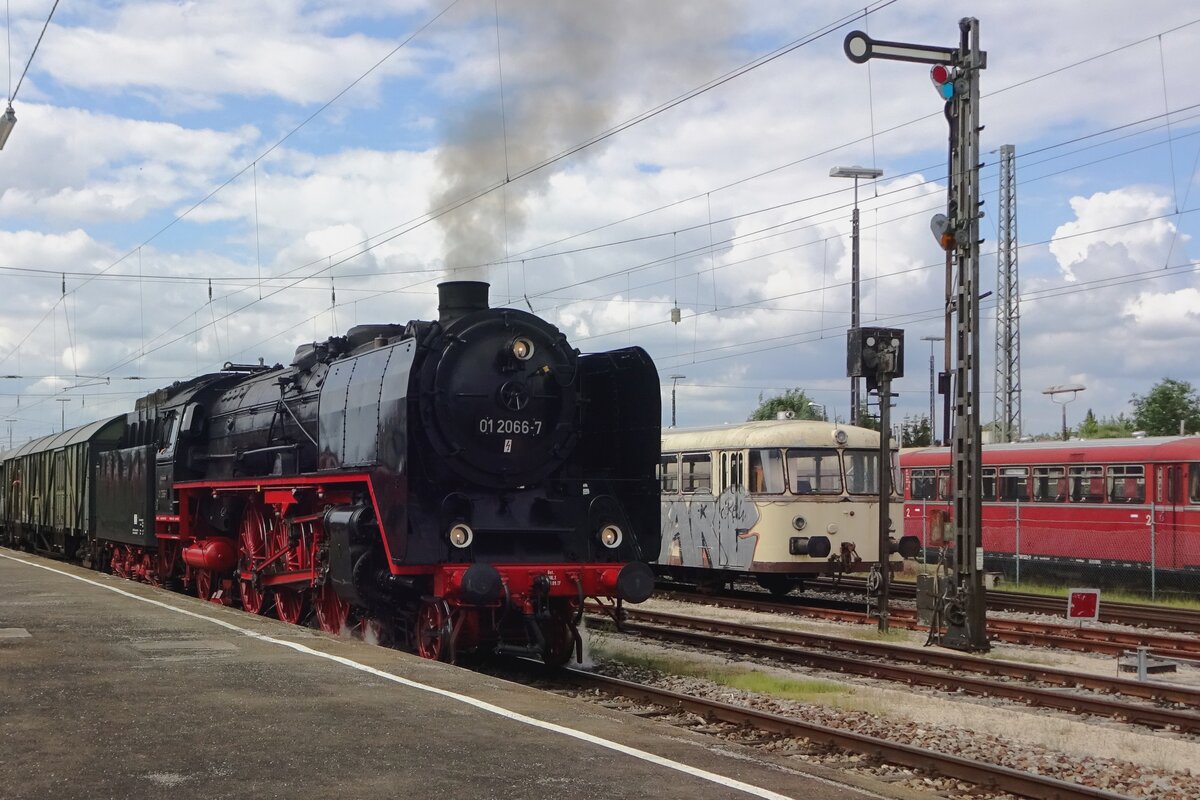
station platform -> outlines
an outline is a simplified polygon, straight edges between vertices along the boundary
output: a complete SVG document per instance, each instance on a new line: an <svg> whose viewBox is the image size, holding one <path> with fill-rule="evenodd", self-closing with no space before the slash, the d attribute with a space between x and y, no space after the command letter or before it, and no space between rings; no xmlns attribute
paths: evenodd
<svg viewBox="0 0 1200 800"><path fill-rule="evenodd" d="M7 798L160 798L398 798L658 798L684 800L757 797L843 799L890 796L884 784L806 773L734 745L724 746L673 727L362 642L282 623L69 565L0 548L0 796Z"/></svg>

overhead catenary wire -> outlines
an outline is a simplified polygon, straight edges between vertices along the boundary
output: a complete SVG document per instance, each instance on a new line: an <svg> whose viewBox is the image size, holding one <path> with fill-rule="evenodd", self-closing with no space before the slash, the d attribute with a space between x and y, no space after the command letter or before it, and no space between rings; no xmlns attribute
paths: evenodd
<svg viewBox="0 0 1200 800"><path fill-rule="evenodd" d="M898 0L878 0L861 11L855 11L779 48L680 95L524 169L516 176L507 176L505 181L492 184L473 194L469 194L412 220L399 231L373 243L364 239L365 248L337 262L336 266L421 227L434 219L470 203L515 180L528 176L677 106L764 65L788 53L819 40L849 23L863 18L893 4ZM357 79L256 158L253 164L272 152L299 130L457 4L458 0L452 2ZM157 231L139 246L145 246L186 217L242 175L251 165L247 165ZM132 250L102 270L100 274L122 262L132 254Z"/></svg>
<svg viewBox="0 0 1200 800"><path fill-rule="evenodd" d="M215 320L214 322L214 327L215 325ZM225 319L225 317L222 318Z"/></svg>
<svg viewBox="0 0 1200 800"><path fill-rule="evenodd" d="M16 88L11 91L8 98L9 106L15 100L25 77L41 43L55 11L57 8L59 0L54 0L54 3L39 35L18 81ZM10 62L10 87L11 85L11 32L9 38Z"/></svg>

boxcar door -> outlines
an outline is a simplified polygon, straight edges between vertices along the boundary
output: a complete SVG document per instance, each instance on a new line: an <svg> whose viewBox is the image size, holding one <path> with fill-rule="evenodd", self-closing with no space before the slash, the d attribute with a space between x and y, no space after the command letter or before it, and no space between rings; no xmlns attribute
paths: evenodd
<svg viewBox="0 0 1200 800"><path fill-rule="evenodd" d="M52 484L51 524L57 531L66 528L66 511L68 482L66 463L66 449L55 452L53 456L54 460Z"/></svg>

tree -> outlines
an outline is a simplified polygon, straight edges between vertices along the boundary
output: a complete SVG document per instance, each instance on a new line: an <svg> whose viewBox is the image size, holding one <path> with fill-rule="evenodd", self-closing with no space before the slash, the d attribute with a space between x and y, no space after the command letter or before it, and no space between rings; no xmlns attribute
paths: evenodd
<svg viewBox="0 0 1200 800"><path fill-rule="evenodd" d="M1138 429L1150 435L1170 435L1179 433L1182 423L1184 432L1200 432L1200 399L1190 383L1165 377L1144 396L1134 394L1131 399L1134 409L1134 423Z"/></svg>
<svg viewBox="0 0 1200 800"><path fill-rule="evenodd" d="M873 415L866 401L865 400L860 403L857 426L871 430L879 431L879 419L877 415Z"/></svg>
<svg viewBox="0 0 1200 800"><path fill-rule="evenodd" d="M787 390L781 395L764 400L762 394L759 395L759 407L748 417L750 421L772 420L777 419L779 412L792 412L794 419L821 420L827 420L823 406L814 404L799 387Z"/></svg>
<svg viewBox="0 0 1200 800"><path fill-rule="evenodd" d="M1117 417L1108 417L1101 419L1097 419L1093 411L1089 409L1078 430L1079 437L1083 439L1099 439L1129 437L1135 429L1134 421L1119 413Z"/></svg>
<svg viewBox="0 0 1200 800"><path fill-rule="evenodd" d="M929 417L925 415L919 415L915 417L906 417L901 427L900 443L905 447L928 446L932 445L932 432Z"/></svg>

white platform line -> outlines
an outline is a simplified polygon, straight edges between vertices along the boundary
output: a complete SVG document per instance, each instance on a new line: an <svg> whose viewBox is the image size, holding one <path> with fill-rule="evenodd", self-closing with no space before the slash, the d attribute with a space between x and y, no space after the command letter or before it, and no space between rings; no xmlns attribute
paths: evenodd
<svg viewBox="0 0 1200 800"><path fill-rule="evenodd" d="M286 647L305 654L331 661L392 682L440 696L510 720L580 740L703 780L767 800L796 800L791 797L641 750L604 739L582 731L527 716L488 702L422 683L380 670L344 657L321 652L301 644L271 637L210 616L137 595L117 587L108 585L49 566L0 553L0 557L61 575L136 600L187 616L211 623L254 639Z"/></svg>

